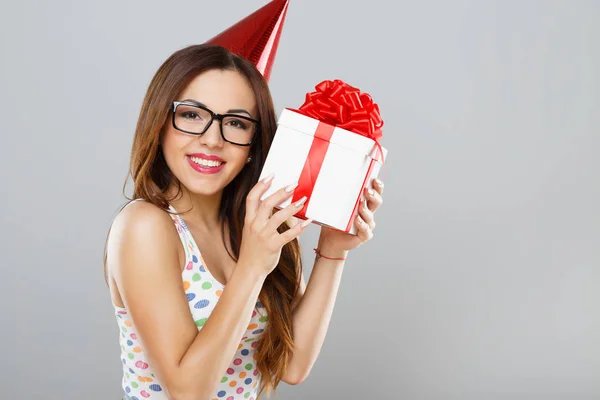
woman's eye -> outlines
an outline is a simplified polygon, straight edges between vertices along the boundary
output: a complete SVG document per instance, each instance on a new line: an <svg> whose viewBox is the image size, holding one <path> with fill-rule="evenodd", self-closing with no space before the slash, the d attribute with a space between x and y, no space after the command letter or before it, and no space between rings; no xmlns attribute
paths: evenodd
<svg viewBox="0 0 600 400"><path fill-rule="evenodd" d="M228 124L229 125L235 128L244 129L246 129L246 124L239 120L230 120Z"/></svg>
<svg viewBox="0 0 600 400"><path fill-rule="evenodd" d="M191 112L186 112L182 114L183 117L187 119L196 119L201 117L196 113L192 112Z"/></svg>

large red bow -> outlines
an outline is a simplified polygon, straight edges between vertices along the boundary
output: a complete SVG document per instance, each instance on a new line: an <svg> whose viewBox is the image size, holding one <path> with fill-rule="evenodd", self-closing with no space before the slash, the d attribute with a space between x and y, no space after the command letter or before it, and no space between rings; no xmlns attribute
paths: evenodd
<svg viewBox="0 0 600 400"><path fill-rule="evenodd" d="M374 103L370 95L366 93L361 93L359 89L355 88L336 78L334 81L326 80L318 84L315 92L307 93L305 103L297 110L305 115L317 119L322 122L348 130L374 140L383 159L383 155L379 141L382 137L382 127L384 123L381 117L378 105Z"/></svg>

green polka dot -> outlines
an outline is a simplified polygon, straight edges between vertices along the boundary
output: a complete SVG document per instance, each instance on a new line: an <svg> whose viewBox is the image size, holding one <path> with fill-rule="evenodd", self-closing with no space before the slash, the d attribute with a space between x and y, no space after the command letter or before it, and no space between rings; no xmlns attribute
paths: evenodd
<svg viewBox="0 0 600 400"><path fill-rule="evenodd" d="M125 376L127 377L128 380L130 378L130 374L127 372L125 372Z"/></svg>
<svg viewBox="0 0 600 400"><path fill-rule="evenodd" d="M227 377L223 377L221 381L221 383L223 383L227 381L229 379Z"/></svg>
<svg viewBox="0 0 600 400"><path fill-rule="evenodd" d="M268 318L267 316L263 316L259 318L259 322L266 322Z"/></svg>
<svg viewBox="0 0 600 400"><path fill-rule="evenodd" d="M248 398L250 396L250 392L245 392L247 393L243 396L246 398Z"/></svg>
<svg viewBox="0 0 600 400"><path fill-rule="evenodd" d="M134 354L130 353L129 352L128 357L131 361L132 360L134 359Z"/></svg>
<svg viewBox="0 0 600 400"><path fill-rule="evenodd" d="M134 383L132 380L131 385L133 388L138 388L139 385L135 382Z"/></svg>
<svg viewBox="0 0 600 400"><path fill-rule="evenodd" d="M254 338L248 338L250 339L246 339L245 342L250 342L254 340Z"/></svg>
<svg viewBox="0 0 600 400"><path fill-rule="evenodd" d="M155 377L154 373L151 373L151 376L154 377Z"/></svg>
<svg viewBox="0 0 600 400"><path fill-rule="evenodd" d="M206 324L207 318L203 318L201 319L200 319L196 321L195 322L198 327L204 326L205 322Z"/></svg>
<svg viewBox="0 0 600 400"><path fill-rule="evenodd" d="M121 329L125 334L127 331L126 327L122 326Z"/></svg>
<svg viewBox="0 0 600 400"><path fill-rule="evenodd" d="M199 273L195 273L192 278L192 280L197 282L197 280L198 282L201 278Z"/></svg>
<svg viewBox="0 0 600 400"><path fill-rule="evenodd" d="M210 282L206 282L204 283L203 283L202 287L204 290L208 290L208 289L212 288L212 284Z"/></svg>
<svg viewBox="0 0 600 400"><path fill-rule="evenodd" d="M246 370L250 370L254 367L253 366L251 363L247 363L249 364L246 364L245 368Z"/></svg>

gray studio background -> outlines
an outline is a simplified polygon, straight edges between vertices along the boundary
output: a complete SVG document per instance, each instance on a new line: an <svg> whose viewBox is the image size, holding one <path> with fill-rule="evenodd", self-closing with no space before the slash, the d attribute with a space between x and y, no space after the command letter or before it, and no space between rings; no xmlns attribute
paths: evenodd
<svg viewBox="0 0 600 400"><path fill-rule="evenodd" d="M378 213L375 240L350 253L326 343L310 377L301 386L280 386L280 400L320 399L600 399L600 106L600 1L390 1L292 0L270 82L277 108L297 107L320 80L340 78L370 93L380 105L385 122L384 145L389 149L384 206ZM136 120L147 85L159 65L176 49L206 40L266 3L259 0L180 2L142 1L22 1L2 2L0 9L0 107L2 140L1 175L0 383L2 399L116 399L121 395L118 334L102 272L102 251L107 227L123 200L121 192ZM319 228L313 226L302 239L308 278Z"/></svg>

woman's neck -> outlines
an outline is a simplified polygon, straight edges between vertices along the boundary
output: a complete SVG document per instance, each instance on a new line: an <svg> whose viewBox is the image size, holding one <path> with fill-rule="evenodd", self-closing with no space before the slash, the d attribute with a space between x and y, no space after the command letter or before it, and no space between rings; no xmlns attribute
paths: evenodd
<svg viewBox="0 0 600 400"><path fill-rule="evenodd" d="M185 218L196 226L201 226L209 230L220 227L219 216L219 209L222 196L222 191L210 196L206 196L191 193L183 186L180 193L177 197L170 201L170 203L178 213L185 213ZM171 187L167 192L168 199L178 192L176 187Z"/></svg>

